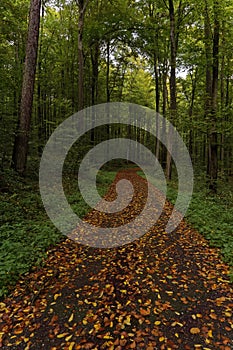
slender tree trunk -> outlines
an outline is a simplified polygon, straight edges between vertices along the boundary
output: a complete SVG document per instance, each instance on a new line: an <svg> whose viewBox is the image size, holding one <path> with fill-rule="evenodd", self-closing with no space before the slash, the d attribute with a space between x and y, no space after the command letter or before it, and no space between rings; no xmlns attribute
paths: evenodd
<svg viewBox="0 0 233 350"><path fill-rule="evenodd" d="M194 137L193 130L192 126L193 112L195 97L197 81L197 78L198 68L195 70L194 77L192 77L192 91L190 104L189 109L189 118L191 125L191 127L189 133L189 151L191 158L193 154L193 147Z"/></svg>
<svg viewBox="0 0 233 350"><path fill-rule="evenodd" d="M170 43L171 41L170 48L170 119L171 123L175 121L176 115L176 111L177 107L176 102L176 57L177 47L176 32L175 13L173 0L169 0L169 6L170 28ZM167 152L166 167L166 177L167 179L171 179L171 154L168 150ZM172 131L170 127L168 132L169 134L169 143L172 139L172 134L171 136Z"/></svg>
<svg viewBox="0 0 233 350"><path fill-rule="evenodd" d="M91 91L92 97L92 105L95 105L97 101L98 93L98 82L99 64L99 43L100 42L96 41L91 49L91 53L92 71L92 83L91 81L92 87Z"/></svg>
<svg viewBox="0 0 233 350"><path fill-rule="evenodd" d="M78 68L79 66L78 75L78 110L82 110L84 107L84 61L83 44L83 40L84 22L86 9L89 2L89 0L76 0L79 9L78 30Z"/></svg>
<svg viewBox="0 0 233 350"><path fill-rule="evenodd" d="M42 72L42 56L41 58L42 52L42 47L43 27L44 11L44 7L42 4L42 13L41 17L42 21L40 32L41 31L40 41L39 45L38 54L38 61L37 74L38 78L37 87L37 111L38 131L38 155L41 156L43 151L43 146L45 139L45 125L43 109L44 109L44 102L42 98L41 84Z"/></svg>
<svg viewBox="0 0 233 350"><path fill-rule="evenodd" d="M93 46L91 50L92 73L91 84L91 102L92 106L96 104L97 103L98 93L98 83L99 63L99 43L100 42L96 41ZM95 140L95 128L94 130L95 115L93 111L92 120L91 139L91 143L94 144Z"/></svg>
<svg viewBox="0 0 233 350"><path fill-rule="evenodd" d="M204 26L205 44L206 66L205 71L206 69L205 94L205 104L204 108L205 112L205 117L207 124L208 149L207 156L207 177L209 177L210 173L210 129L211 109L212 87L212 73L211 69L212 65L212 35L211 31L209 15L209 11L207 1L205 1L204 18Z"/></svg>
<svg viewBox="0 0 233 350"><path fill-rule="evenodd" d="M106 103L107 101L106 109L107 121L110 121L110 115L109 104L111 96L110 87L110 41L108 38L107 43L106 50L107 58L106 77ZM108 138L109 138L111 130L109 124L107 124L106 127L106 134ZM107 147L107 159L109 155L109 144Z"/></svg>
<svg viewBox="0 0 233 350"><path fill-rule="evenodd" d="M107 52L107 59L106 76L106 101L107 103L110 102L110 84L109 86L110 78L110 42L108 39L107 44L107 48L106 46Z"/></svg>
<svg viewBox="0 0 233 350"><path fill-rule="evenodd" d="M23 174L26 168L27 157L28 153L28 149L29 133L30 129L32 108L34 87L35 79L38 44L39 33L41 0L31 0L29 18L28 37L27 39L26 54L23 77L22 92L20 108L20 114L15 139L12 160L12 165L15 170L19 173Z"/></svg>
<svg viewBox="0 0 233 350"><path fill-rule="evenodd" d="M216 127L217 119L217 108L218 88L219 66L219 40L220 32L219 9L219 4L218 0L215 0L214 5L214 23L213 46L213 65L212 88L211 111L211 119L210 142L209 154L210 172L209 174L210 178L209 189L214 193L218 192L217 191L218 163L218 140Z"/></svg>
<svg viewBox="0 0 233 350"><path fill-rule="evenodd" d="M83 10L80 9L78 25L78 110L82 110L84 107L84 64L83 45L83 40L82 42L83 34L84 18L84 14Z"/></svg>
<svg viewBox="0 0 233 350"><path fill-rule="evenodd" d="M223 175L224 173L224 153L225 147L224 143L225 137L225 120L226 116L225 105L225 63L226 65L224 49L225 47L224 26L223 28L223 37L221 45L223 49L222 57L221 62L221 70L220 79L221 85L220 89L221 93L221 117L222 115L221 124L222 125L221 132L221 140L220 151L221 171Z"/></svg>
<svg viewBox="0 0 233 350"><path fill-rule="evenodd" d="M158 58L156 53L154 51L154 66L155 84L155 91L156 113L159 113L160 111L160 102L159 83L158 64ZM160 127L158 118L156 115L156 134L157 138L156 139L155 154L157 159L159 159L159 155L160 145L159 137Z"/></svg>
<svg viewBox="0 0 233 350"><path fill-rule="evenodd" d="M167 81L168 71L168 67L166 59L165 58L163 65L163 77L162 75L163 94L162 113L163 117L164 117L163 121L162 130L163 135L166 134L166 123L165 119L167 111L167 104L168 96ZM162 147L162 152L161 156L162 160L162 163L165 169L166 166L166 155L167 155L165 147Z"/></svg>

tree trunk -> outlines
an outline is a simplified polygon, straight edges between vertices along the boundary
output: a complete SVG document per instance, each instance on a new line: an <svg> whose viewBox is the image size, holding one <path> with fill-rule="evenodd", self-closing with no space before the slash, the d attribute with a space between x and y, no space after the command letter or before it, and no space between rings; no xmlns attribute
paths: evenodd
<svg viewBox="0 0 233 350"><path fill-rule="evenodd" d="M29 135L31 120L32 109L34 88L36 68L37 55L38 49L38 44L40 21L40 16L41 0L31 0L29 18L29 23L28 32L25 61L23 77L22 90L21 102L20 107L20 114L15 139L12 160L12 167L19 173L23 174L26 168L27 157L28 153L28 147Z"/></svg>
<svg viewBox="0 0 233 350"><path fill-rule="evenodd" d="M106 76L106 101L107 103L110 102L110 83L109 85L110 81L110 42L108 39L107 44L106 50L107 55L107 59Z"/></svg>
<svg viewBox="0 0 233 350"><path fill-rule="evenodd" d="M171 40L170 47L170 123L174 122L176 115L176 107L177 109L176 102L176 52L177 50L176 31L175 14L173 0L169 0L169 6L170 28L170 42ZM167 152L166 167L166 177L168 180L171 179L171 154L168 150ZM169 134L169 143L172 139L172 130L170 127L168 132ZM170 146L171 148L171 143Z"/></svg>
<svg viewBox="0 0 233 350"><path fill-rule="evenodd" d="M168 67L167 61L165 58L163 64L162 83L163 98L162 109L162 114L164 118L163 121L162 126L162 130L163 136L166 132L166 124L165 119L167 111L167 107L168 93L167 85ZM161 158L161 162L165 170L166 164L166 155L167 153L165 147L162 147Z"/></svg>
<svg viewBox="0 0 233 350"><path fill-rule="evenodd" d="M82 11L79 6L79 11L78 32L78 110L82 110L84 106L84 63L83 48L83 44L82 40L83 36L84 16L84 15L83 11Z"/></svg>
<svg viewBox="0 0 233 350"><path fill-rule="evenodd" d="M159 114L160 110L160 100L159 83L158 64L158 58L156 53L154 51L154 66L155 84L155 90L156 108L156 114L157 114ZM156 137L155 154L157 159L159 159L160 144L159 135L160 128L161 126L159 124L158 116L156 115Z"/></svg>
<svg viewBox="0 0 233 350"><path fill-rule="evenodd" d="M195 97L197 81L198 72L198 68L197 67L194 74L194 78L193 76L191 77L192 83L192 91L190 104L189 109L189 118L191 126L189 133L189 152L192 159L193 151L193 144L194 138L192 125L193 123L192 118L193 120L193 113Z"/></svg>
<svg viewBox="0 0 233 350"><path fill-rule="evenodd" d="M98 96L98 83L99 63L99 42L97 41L96 40L92 48L91 49L91 58L92 66L91 93L91 103L93 107L97 102ZM93 113L92 118L91 140L91 143L94 144L95 140L95 131L94 127L95 117L95 113Z"/></svg>
<svg viewBox="0 0 233 350"><path fill-rule="evenodd" d="M210 145L210 130L209 124L210 126L211 110L212 86L212 74L211 70L212 64L212 35L211 31L209 15L209 11L207 1L205 1L204 18L204 26L205 44L206 66L205 71L206 69L205 94L205 107L204 105L205 113L205 117L207 124L208 147L207 164L207 177L209 176L210 172L210 159L209 155Z"/></svg>
<svg viewBox="0 0 233 350"><path fill-rule="evenodd" d="M82 110L84 107L84 63L83 44L83 40L84 22L86 9L89 2L89 0L83 1L85 0L76 0L79 9L78 30L78 68L79 66L78 75L78 110Z"/></svg>
<svg viewBox="0 0 233 350"><path fill-rule="evenodd" d="M218 148L217 144L218 140L216 127L217 119L217 108L218 88L219 66L219 37L220 33L219 10L219 4L218 0L215 0L214 5L214 23L213 46L213 63L212 88L211 111L211 123L210 138L209 157L210 171L209 175L210 179L209 188L213 193L217 193L217 187L218 165Z"/></svg>

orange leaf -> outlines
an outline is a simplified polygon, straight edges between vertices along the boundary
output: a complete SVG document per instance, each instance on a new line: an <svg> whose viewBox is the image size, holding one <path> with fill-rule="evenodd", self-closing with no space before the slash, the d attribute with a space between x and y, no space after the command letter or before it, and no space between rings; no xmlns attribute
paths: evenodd
<svg viewBox="0 0 233 350"><path fill-rule="evenodd" d="M190 329L190 333L192 334L196 334L200 333L200 329L196 327L194 327Z"/></svg>
<svg viewBox="0 0 233 350"><path fill-rule="evenodd" d="M150 309L146 309L140 308L140 313L141 315L146 316L150 314Z"/></svg>

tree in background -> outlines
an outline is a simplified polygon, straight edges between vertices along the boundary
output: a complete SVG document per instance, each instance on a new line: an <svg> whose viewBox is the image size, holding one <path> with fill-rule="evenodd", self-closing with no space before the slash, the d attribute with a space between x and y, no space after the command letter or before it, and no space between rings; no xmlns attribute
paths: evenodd
<svg viewBox="0 0 233 350"><path fill-rule="evenodd" d="M28 166L39 166L39 157L50 135L61 122L78 110L90 105L113 101L129 101L154 108L175 125L189 148L195 169L209 180L207 188L213 190L211 182L216 183L224 179L230 180L232 172L232 118L233 114L232 23L232 6L225 0L219 5L216 0L146 0L142 2L131 0L114 0L110 2L106 0L47 0L43 4L41 23L38 67L35 80L34 97L31 122L30 146L28 150L29 158ZM26 109L19 108L22 88L23 66L25 55L27 20L26 12L29 0L5 0L7 4L0 2L0 9L3 14L3 19L0 23L1 31L0 59L1 67L1 96L0 114L1 121L0 137L5 145L0 145L1 167L6 167L10 162L13 144L13 131L20 114L27 113ZM162 144L135 128L126 130L111 126L93 131L79 147L78 160L93 145L108 137L113 137L127 134L136 139L146 139L151 148L167 171L168 180L171 175L171 169L175 169L171 159L167 159L167 150ZM163 123L162 130L166 130L167 124Z"/></svg>
<svg viewBox="0 0 233 350"><path fill-rule="evenodd" d="M13 164L13 168L19 173L24 173L26 166L28 151L29 134L31 121L32 108L34 88L36 68L37 54L38 48L38 44L40 21L40 16L41 0L31 0L29 16L28 36L27 39L26 54L23 77L22 90L22 94L21 99L19 120L15 138L13 154L12 160Z"/></svg>
<svg viewBox="0 0 233 350"><path fill-rule="evenodd" d="M81 110L84 108L84 67L83 46L83 39L84 23L85 15L87 7L89 0L76 0L79 10L78 31L78 62L79 66L78 87L78 109Z"/></svg>

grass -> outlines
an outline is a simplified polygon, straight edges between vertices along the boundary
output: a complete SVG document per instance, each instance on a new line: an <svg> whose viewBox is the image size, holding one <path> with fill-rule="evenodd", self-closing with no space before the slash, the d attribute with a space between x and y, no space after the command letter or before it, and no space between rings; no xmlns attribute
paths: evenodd
<svg viewBox="0 0 233 350"><path fill-rule="evenodd" d="M1 219L0 232L0 297L6 296L14 285L20 275L30 271L33 266L37 266L43 263L48 247L61 241L64 237L53 225L45 212L38 188L38 181L36 177L32 177L21 178L11 171L8 171L0 174L0 215ZM74 177L65 176L63 184L65 193L68 201L73 209L79 217L83 217L91 209L84 201L78 189L78 180ZM105 194L110 184L114 179L116 172L112 171L99 171L97 178L97 187L101 197Z"/></svg>

